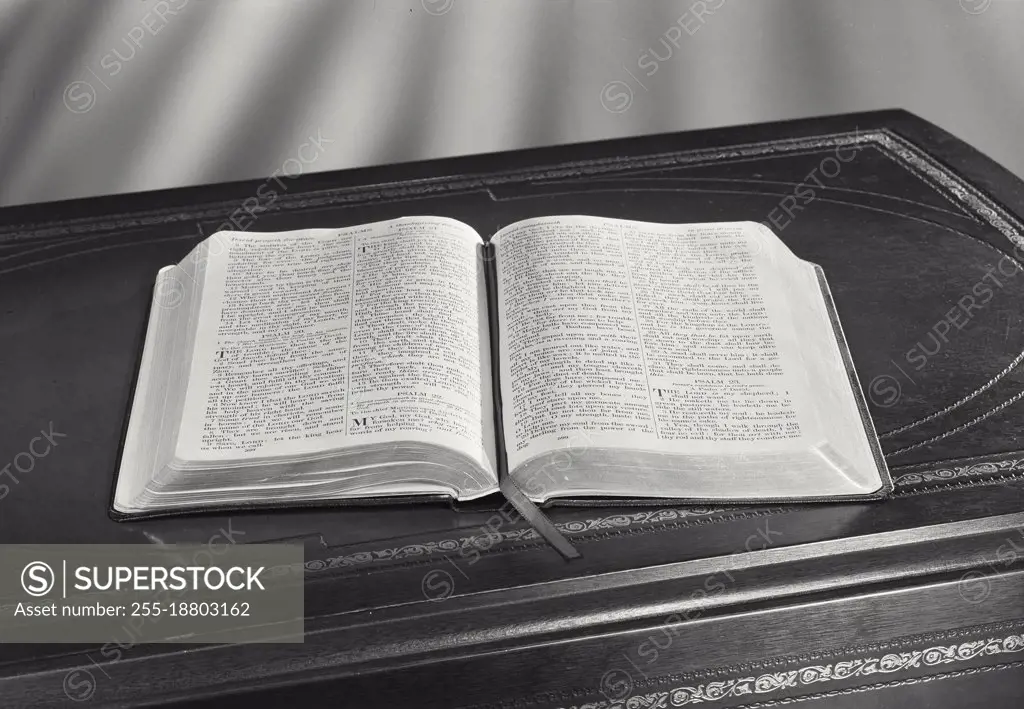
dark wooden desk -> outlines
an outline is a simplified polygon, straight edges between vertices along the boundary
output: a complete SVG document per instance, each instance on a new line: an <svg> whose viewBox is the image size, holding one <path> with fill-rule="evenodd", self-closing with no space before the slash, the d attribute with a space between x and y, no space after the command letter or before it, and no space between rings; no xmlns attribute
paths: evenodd
<svg viewBox="0 0 1024 709"><path fill-rule="evenodd" d="M470 157L325 174L0 209L0 465L8 463L49 423L68 436L0 499L0 542L204 542L225 533L240 544L297 538L307 544L307 641L300 646L181 647L122 644L118 647L0 645L0 705L106 705L273 706L565 707L772 706L798 699L831 706L993 706L1024 692L1024 480L1024 398L1021 255L1024 184L955 138L905 112L893 111ZM498 521L487 505L290 511L114 523L107 515L108 496L151 284L158 267L180 260L193 244L231 218L258 230L349 225L408 214L439 214L467 221L485 235L516 219L556 213L584 213L668 222L752 219L769 223L798 255L825 267L896 483L896 496L881 503L730 508L689 507L557 509L550 516L584 554L569 564L522 525ZM259 202L255 224L242 209Z"/></svg>

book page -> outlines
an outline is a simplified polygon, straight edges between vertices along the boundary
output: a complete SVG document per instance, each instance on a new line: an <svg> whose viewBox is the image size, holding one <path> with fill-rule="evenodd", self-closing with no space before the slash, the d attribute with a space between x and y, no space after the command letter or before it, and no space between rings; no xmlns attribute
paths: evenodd
<svg viewBox="0 0 1024 709"><path fill-rule="evenodd" d="M493 470L493 432L487 335L478 265L479 236L469 227L453 220L426 217L402 219L336 230L316 229L272 234L221 232L208 239L206 283L177 453L181 460L208 461L318 455L330 450L391 441L411 441L444 445L477 460L485 470Z"/></svg>
<svg viewBox="0 0 1024 709"><path fill-rule="evenodd" d="M793 269L804 266L772 235L753 223L665 225L598 218L569 216L535 219L513 225L494 236L497 246L503 413L510 470L538 454L568 445L636 449L689 455L784 451L807 447L823 438L786 301L780 263L791 261Z"/></svg>

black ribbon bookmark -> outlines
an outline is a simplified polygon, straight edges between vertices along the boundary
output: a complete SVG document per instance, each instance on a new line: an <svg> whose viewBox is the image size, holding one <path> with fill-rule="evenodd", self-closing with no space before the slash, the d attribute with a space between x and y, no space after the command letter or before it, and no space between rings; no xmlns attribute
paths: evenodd
<svg viewBox="0 0 1024 709"><path fill-rule="evenodd" d="M516 510L533 528L546 541L568 561L583 557L580 553L533 502L526 497L514 482L510 476L505 475L501 477L500 486L501 491Z"/></svg>

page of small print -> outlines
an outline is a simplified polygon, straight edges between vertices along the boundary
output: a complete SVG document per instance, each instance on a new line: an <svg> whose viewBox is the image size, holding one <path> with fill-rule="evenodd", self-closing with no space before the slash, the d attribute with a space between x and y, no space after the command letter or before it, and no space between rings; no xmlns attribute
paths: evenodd
<svg viewBox="0 0 1024 709"><path fill-rule="evenodd" d="M495 235L500 291L501 353L509 464L513 468L539 450L549 448L576 430L600 434L602 446L698 453L757 444L758 449L786 447L788 441L801 439L814 424L807 407L808 392L794 365L799 364L798 344L778 286L754 256L766 251L765 238L755 226L738 223L674 226L581 217L559 217L516 224Z"/></svg>
<svg viewBox="0 0 1024 709"><path fill-rule="evenodd" d="M471 228L454 220L417 218L337 230L312 230L275 235L221 233L224 255L208 259L210 293L204 294L183 419L186 423L178 443L178 456L192 460L295 455L402 438L449 445L494 471L488 332L478 249L481 239Z"/></svg>

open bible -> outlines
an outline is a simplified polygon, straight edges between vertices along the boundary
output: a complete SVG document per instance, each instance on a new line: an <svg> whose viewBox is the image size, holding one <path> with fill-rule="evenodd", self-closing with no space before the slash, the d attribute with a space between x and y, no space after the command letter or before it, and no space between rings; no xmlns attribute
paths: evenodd
<svg viewBox="0 0 1024 709"><path fill-rule="evenodd" d="M582 502L604 498L753 502L881 497L892 487L821 269L796 257L767 227L751 222L668 225L583 216L556 216L516 222L486 240L466 224L448 218L413 217L346 228L267 233L219 232L198 245L180 264L159 271L113 498L114 515L152 515L215 507L411 500L434 497L468 500L496 492L505 475L533 502Z"/></svg>

